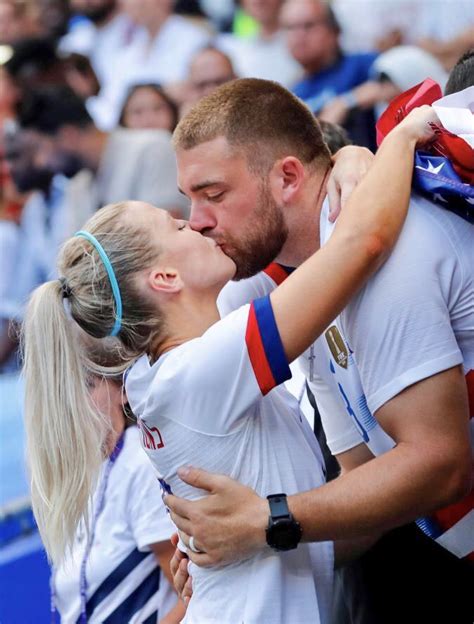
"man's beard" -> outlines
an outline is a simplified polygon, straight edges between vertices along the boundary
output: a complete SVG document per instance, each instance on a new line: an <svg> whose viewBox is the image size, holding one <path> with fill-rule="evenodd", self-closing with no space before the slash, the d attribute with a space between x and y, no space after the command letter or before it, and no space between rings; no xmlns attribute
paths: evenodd
<svg viewBox="0 0 474 624"><path fill-rule="evenodd" d="M233 279L237 281L250 277L263 270L277 257L288 237L288 229L285 222L282 210L273 199L267 183L263 180L260 190L254 215L254 221L248 224L245 234L238 240L227 234L224 246L224 251L236 264L237 270Z"/></svg>

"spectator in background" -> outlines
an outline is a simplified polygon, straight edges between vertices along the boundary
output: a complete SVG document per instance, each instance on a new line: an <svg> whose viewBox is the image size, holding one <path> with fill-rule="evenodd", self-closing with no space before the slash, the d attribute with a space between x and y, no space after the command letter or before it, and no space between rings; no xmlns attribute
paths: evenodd
<svg viewBox="0 0 474 624"><path fill-rule="evenodd" d="M19 224L13 233L10 223L8 243L9 250L6 256L3 248L0 269L3 281L3 290L0 300L0 369L6 370L14 369L19 365L15 355L17 345L16 330L16 323L22 319L23 306L32 290L55 273L55 257L67 233L64 228L65 216L64 194L66 181L61 175L53 179L53 173L34 165L40 139L33 132L17 130L6 134L5 139L5 155L12 181L18 193L23 195L24 201L19 218ZM15 270L10 272L11 262L14 262Z"/></svg>
<svg viewBox="0 0 474 624"><path fill-rule="evenodd" d="M465 53L457 62L450 73L445 89L445 95L449 95L462 90L470 86L474 86L474 48Z"/></svg>
<svg viewBox="0 0 474 624"><path fill-rule="evenodd" d="M119 125L125 128L138 129L162 129L172 133L178 122L178 109L177 105L158 84L149 83L151 84L139 84L130 88L126 97L119 119Z"/></svg>
<svg viewBox="0 0 474 624"><path fill-rule="evenodd" d="M237 77L234 70L233 65L228 55L216 48L209 46L199 51L193 58L190 65L188 80L188 87L181 111L181 117L191 108L193 104L203 97L210 93L219 86Z"/></svg>
<svg viewBox="0 0 474 624"><path fill-rule="evenodd" d="M209 33L192 23L184 17L172 14L173 0L122 0L122 6L128 18L138 27L133 41L129 47L116 57L120 71L116 72L113 80L102 93L113 117L118 121L121 104L129 87L140 82L157 82L166 88L171 84L185 80L190 62L195 53L209 42Z"/></svg>
<svg viewBox="0 0 474 624"><path fill-rule="evenodd" d="M383 112L388 104L393 98L429 77L436 81L443 89L447 79L447 75L441 63L433 56L420 48L413 46L397 46L383 53L375 60L372 69L373 78L349 91L338 96L327 103L319 114L320 119L340 124L344 123L354 108L365 110L374 108L378 117Z"/></svg>
<svg viewBox="0 0 474 624"><path fill-rule="evenodd" d="M328 147L332 155L335 155L342 147L352 144L345 129L337 124L321 120L319 120L319 123L324 140Z"/></svg>
<svg viewBox="0 0 474 624"><path fill-rule="evenodd" d="M31 5L26 2L19 2L15 0L0 0L0 44L11 44L21 38L35 34L37 30L37 26L34 14L31 10Z"/></svg>
<svg viewBox="0 0 474 624"><path fill-rule="evenodd" d="M347 92L368 80L371 67L376 57L376 53L358 54L343 54L339 44L340 28L330 6L319 0L286 0L281 13L281 23L287 34L287 42L290 53L303 66L304 78L293 86L293 92L308 105L315 114L319 113L325 105L336 96ZM374 143L373 125L375 121L370 111L366 113L354 114L347 122L346 127L352 140L357 144L373 147Z"/></svg>
<svg viewBox="0 0 474 624"><path fill-rule="evenodd" d="M122 13L116 0L70 0L71 12L84 16L87 20L82 20L66 35L61 40L59 48L63 54L76 52L86 56L90 59L94 70L101 85L105 86L114 75L117 69L116 63L119 53L125 49L133 39L134 27L127 16Z"/></svg>
<svg viewBox="0 0 474 624"><path fill-rule="evenodd" d="M38 161L53 174L60 173L70 177L86 169L86 182L79 197L75 216L80 224L100 206L130 198L149 202L168 210L179 217L186 216L187 203L176 187L176 167L170 133L164 130L145 131L122 128L108 134L96 128L82 101L70 89L58 87L32 92L21 108L20 121L22 127L32 129L40 138L40 147L38 153Z"/></svg>
<svg viewBox="0 0 474 624"><path fill-rule="evenodd" d="M257 32L246 37L239 37L229 34L218 37L215 45L223 50L231 59L236 72L241 77L253 77L274 80L288 87L294 83L301 73L301 67L290 55L286 46L283 34L280 29L279 18L283 0L242 0L240 4L244 12L255 20L257 27Z"/></svg>

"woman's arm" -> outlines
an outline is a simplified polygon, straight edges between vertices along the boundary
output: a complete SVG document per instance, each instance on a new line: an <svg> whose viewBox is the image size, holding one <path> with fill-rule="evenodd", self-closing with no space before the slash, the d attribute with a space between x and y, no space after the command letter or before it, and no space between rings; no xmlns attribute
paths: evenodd
<svg viewBox="0 0 474 624"><path fill-rule="evenodd" d="M306 350L340 312L373 272L382 264L395 244L407 213L410 196L415 147L417 143L427 143L435 134L429 123L437 120L434 110L427 106L416 109L388 135L377 154L372 167L350 197L329 241L295 271L270 295L274 314L286 356L290 362Z"/></svg>
<svg viewBox="0 0 474 624"><path fill-rule="evenodd" d="M162 542L154 543L149 546L152 551L155 555L159 563L161 569L172 587L174 586L173 578L170 567L170 561L173 556L175 550L171 541L164 541ZM159 624L179 624L185 615L186 607L180 599L175 606L166 614L162 618L160 613Z"/></svg>

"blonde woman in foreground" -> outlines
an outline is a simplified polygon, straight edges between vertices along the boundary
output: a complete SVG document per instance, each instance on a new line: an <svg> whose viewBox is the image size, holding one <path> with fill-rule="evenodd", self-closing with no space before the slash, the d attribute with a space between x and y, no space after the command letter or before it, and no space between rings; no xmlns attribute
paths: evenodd
<svg viewBox="0 0 474 624"><path fill-rule="evenodd" d="M162 488L188 498L198 498L200 493L179 480L176 469L186 463L232 476L263 495L274 490L292 494L324 483L319 447L294 401L280 384L290 376L288 364L306 350L388 255L396 241L408 208L415 144L431 140L434 113L425 106L411 113L385 140L371 168L349 200L328 243L293 272L272 294L221 319L215 303L221 288L235 276L236 266L215 242L190 229L186 222L175 220L168 213L142 202L127 202L102 208L63 248L59 261L60 278L38 288L31 298L24 326L27 443L30 466L33 508L47 552L54 562L60 562L69 548L80 520L84 517L101 466L110 425L88 398L89 363L74 324L116 351L115 372L130 366L126 383L127 397L141 429L143 446L160 475ZM183 621L190 623L250 623L327 622L333 562L332 542L299 545L297 549L281 553L267 549L244 562L213 569L192 568L194 592ZM262 179L262 210L275 211L285 204L272 201L268 177ZM315 123L306 107L295 104L303 125ZM321 168L320 202L328 168ZM300 165L317 168L321 161L317 159ZM271 170L281 165L275 157Z"/></svg>

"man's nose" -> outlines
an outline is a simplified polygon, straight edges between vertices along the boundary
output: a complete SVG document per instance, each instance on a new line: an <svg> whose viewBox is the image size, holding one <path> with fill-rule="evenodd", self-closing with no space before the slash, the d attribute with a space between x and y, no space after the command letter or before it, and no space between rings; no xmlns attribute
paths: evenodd
<svg viewBox="0 0 474 624"><path fill-rule="evenodd" d="M192 202L189 220L189 225L193 230L201 232L214 229L217 225L217 221L212 211L198 202Z"/></svg>

